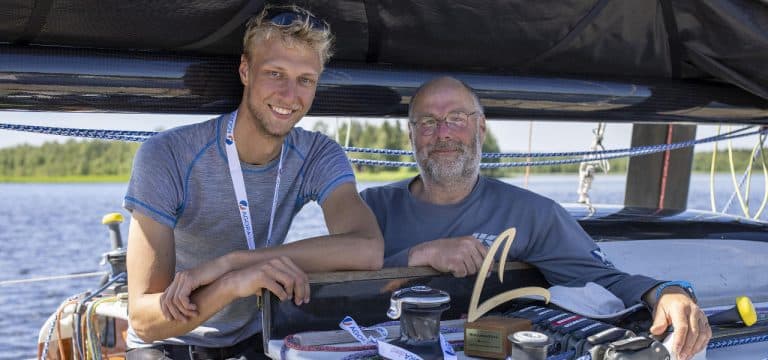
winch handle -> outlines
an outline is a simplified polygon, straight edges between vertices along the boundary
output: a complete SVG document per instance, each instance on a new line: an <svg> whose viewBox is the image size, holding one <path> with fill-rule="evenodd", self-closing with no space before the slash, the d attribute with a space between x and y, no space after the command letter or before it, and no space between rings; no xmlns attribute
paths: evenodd
<svg viewBox="0 0 768 360"><path fill-rule="evenodd" d="M123 247L122 237L120 231L120 224L125 220L122 214L116 212L114 213L110 213L106 215L102 218L102 224L106 225L109 231L111 244L113 250L118 249Z"/></svg>

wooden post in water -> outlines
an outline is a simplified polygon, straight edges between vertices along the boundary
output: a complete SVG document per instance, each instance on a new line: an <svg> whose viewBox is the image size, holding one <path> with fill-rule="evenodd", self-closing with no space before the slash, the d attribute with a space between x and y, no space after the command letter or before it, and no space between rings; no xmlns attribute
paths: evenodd
<svg viewBox="0 0 768 360"><path fill-rule="evenodd" d="M680 149L633 157L629 159L624 205L628 207L637 207L682 210L686 209L693 161L693 146ZM631 147L682 142L695 139L697 125L657 124L633 124Z"/></svg>

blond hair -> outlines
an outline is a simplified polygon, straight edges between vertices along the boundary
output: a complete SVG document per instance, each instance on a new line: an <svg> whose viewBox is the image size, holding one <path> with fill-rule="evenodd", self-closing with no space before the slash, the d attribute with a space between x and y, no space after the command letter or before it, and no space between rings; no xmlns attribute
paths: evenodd
<svg viewBox="0 0 768 360"><path fill-rule="evenodd" d="M275 7L267 4L260 14L253 17L247 22L245 34L243 40L243 53L247 56L258 41L262 41L277 37L288 47L294 47L299 44L307 46L318 54L322 65L326 64L332 55L332 49L334 38L327 23L314 17L310 12L295 5ZM301 15L289 25L276 25L267 18L269 13L275 14L281 12L291 12ZM321 22L323 26L319 29L316 22Z"/></svg>

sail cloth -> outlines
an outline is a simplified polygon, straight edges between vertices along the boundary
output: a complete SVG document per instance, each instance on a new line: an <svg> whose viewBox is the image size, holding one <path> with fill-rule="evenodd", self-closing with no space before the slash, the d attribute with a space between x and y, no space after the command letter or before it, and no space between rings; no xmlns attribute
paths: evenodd
<svg viewBox="0 0 768 360"><path fill-rule="evenodd" d="M768 60L768 3L757 0L670 0L649 1L567 0L560 1L490 0L463 1L421 0L358 1L305 1L312 11L329 22L338 39L335 60L340 62L385 63L467 70L626 76L692 78L716 78L731 83L768 99L768 72L764 71ZM137 2L90 0L2 1L0 9L0 41L9 43L188 52L211 55L240 54L243 23L248 15L260 11L263 1L191 2Z"/></svg>
<svg viewBox="0 0 768 360"><path fill-rule="evenodd" d="M328 21L337 38L334 64L367 66L372 64L437 71L489 74L574 75L581 78L605 76L622 78L714 80L741 88L765 100L768 96L768 3L758 0L667 0L649 1L569 0L554 1L496 0L445 1L441 0L349 0L341 1L296 1ZM140 2L104 0L15 0L0 2L0 44L0 51L43 45L47 47L109 49L120 54L172 54L176 56L200 56L234 63L226 71L232 84L239 85L233 71L241 51L241 39L245 21L264 6L264 1L233 0L229 1L204 1ZM17 66L28 58L8 57L5 64L0 58L0 74L18 72Z"/></svg>

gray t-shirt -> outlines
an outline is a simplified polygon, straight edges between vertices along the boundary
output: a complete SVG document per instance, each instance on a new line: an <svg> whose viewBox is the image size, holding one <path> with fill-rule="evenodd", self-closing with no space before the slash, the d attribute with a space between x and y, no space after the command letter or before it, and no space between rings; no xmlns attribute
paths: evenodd
<svg viewBox="0 0 768 360"><path fill-rule="evenodd" d="M173 229L175 241L176 271L189 269L233 251L248 249L229 171L224 146L226 126L230 113L211 120L165 131L150 138L141 146L136 155L131 178L123 206L130 211L138 211ZM354 181L354 176L346 155L338 144L320 133L294 128L284 140L284 159L273 229L272 245L281 244L285 238L293 218L307 202L316 201L321 204L329 194L341 184ZM203 324L186 335L164 340L165 343L184 344L218 347L232 345L261 330L260 314L257 310L255 296L234 301ZM262 166L241 163L250 209L256 248L265 246L278 166L278 159ZM133 347L147 346L135 334L133 330L129 328L128 346Z"/></svg>
<svg viewBox="0 0 768 360"><path fill-rule="evenodd" d="M409 249L417 244L441 238L471 235L489 245L501 233L511 227L516 227L516 235L509 253L509 259L525 262L537 267L552 285L581 286L590 281L600 284L622 299L627 307L640 302L642 294L660 282L644 276L627 274L615 269L595 243L569 214L566 210L554 201L534 193L494 179L481 176L469 196L457 204L445 205L436 205L419 200L411 194L408 187L413 178L384 186L368 188L360 194L374 212L385 240L385 267L407 266Z"/></svg>

